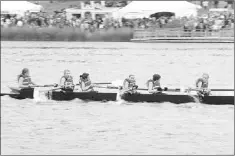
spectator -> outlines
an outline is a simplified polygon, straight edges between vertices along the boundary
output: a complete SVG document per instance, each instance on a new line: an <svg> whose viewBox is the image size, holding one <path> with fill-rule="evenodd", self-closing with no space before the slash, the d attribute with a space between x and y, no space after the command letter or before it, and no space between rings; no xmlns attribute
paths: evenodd
<svg viewBox="0 0 235 156"><path fill-rule="evenodd" d="M208 8L208 6L209 2L207 1L203 1L202 4L203 7L206 11Z"/></svg>
<svg viewBox="0 0 235 156"><path fill-rule="evenodd" d="M23 22L20 18L17 22L17 26L20 27L24 26L23 25Z"/></svg>
<svg viewBox="0 0 235 156"><path fill-rule="evenodd" d="M230 29L234 27L234 14L225 12L218 13L213 13L209 12L209 13L200 17L189 17L177 18L174 16L166 16L156 17L147 18L129 19L122 19L118 20L108 17L99 15L94 19L91 18L91 14L88 12L84 18L75 16L68 20L65 15L65 11L56 12L54 15L47 16L41 13L31 13L27 11L24 17L17 16L13 15L1 15L1 27L14 27L12 26L23 27L27 26L30 27L60 27L58 28L73 27L80 28L82 32L84 30L92 32L96 31L98 29L104 29L126 27L135 28L150 29L148 28L154 29L162 28L160 29L168 28L173 28L177 27L191 32L197 29L197 31L216 31L222 29Z"/></svg>

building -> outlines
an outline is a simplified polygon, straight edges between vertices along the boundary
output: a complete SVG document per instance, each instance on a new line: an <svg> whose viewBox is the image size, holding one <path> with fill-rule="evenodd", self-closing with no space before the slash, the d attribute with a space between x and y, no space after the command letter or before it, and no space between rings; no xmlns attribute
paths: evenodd
<svg viewBox="0 0 235 156"><path fill-rule="evenodd" d="M234 0L220 0L222 1L218 0L209 1L211 0L204 1L206 0L199 0L193 1L195 0L189 0L189 2L199 5L203 6L205 2L208 2L208 8L224 8L226 7L234 9Z"/></svg>
<svg viewBox="0 0 235 156"><path fill-rule="evenodd" d="M118 10L120 8L105 7L105 1L80 1L80 4L81 8L71 8L65 9L66 14L67 18L67 19L71 19L74 15L75 16L78 18L84 18L89 16L90 17L93 19L96 19L97 15L98 16L102 18L107 17L112 17L113 13L114 12Z"/></svg>

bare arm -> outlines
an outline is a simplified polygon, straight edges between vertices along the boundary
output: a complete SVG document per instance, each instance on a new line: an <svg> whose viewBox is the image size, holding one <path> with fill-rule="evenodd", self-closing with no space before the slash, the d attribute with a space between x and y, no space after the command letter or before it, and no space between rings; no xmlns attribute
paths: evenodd
<svg viewBox="0 0 235 156"><path fill-rule="evenodd" d="M128 82L126 81L124 81L123 85L123 89L126 90L130 89L128 87Z"/></svg>
<svg viewBox="0 0 235 156"><path fill-rule="evenodd" d="M148 88L148 92L150 93L154 93L156 91L151 88L153 88L153 84L154 83L150 82Z"/></svg>
<svg viewBox="0 0 235 156"><path fill-rule="evenodd" d="M28 88L29 86L28 85L24 85L23 82L23 78L21 77L20 76L19 81L18 83L20 88Z"/></svg>
<svg viewBox="0 0 235 156"><path fill-rule="evenodd" d="M27 86L23 85L23 78L21 77L20 76L19 81L18 83L20 88L25 88Z"/></svg>
<svg viewBox="0 0 235 156"><path fill-rule="evenodd" d="M196 80L196 88L201 88L202 84L201 79L200 78Z"/></svg>
<svg viewBox="0 0 235 156"><path fill-rule="evenodd" d="M155 88L152 88L157 90L158 88L162 88L161 87L159 82L159 85L154 87Z"/></svg>
<svg viewBox="0 0 235 156"><path fill-rule="evenodd" d="M81 87L82 91L89 91L89 89L92 89L92 85L90 86L85 86L85 83L83 82L81 82Z"/></svg>
<svg viewBox="0 0 235 156"><path fill-rule="evenodd" d="M66 81L64 77L62 78L61 78L60 82L60 86L64 86L65 82Z"/></svg>
<svg viewBox="0 0 235 156"><path fill-rule="evenodd" d="M32 80L31 83L33 85L38 85L36 84L35 84Z"/></svg>

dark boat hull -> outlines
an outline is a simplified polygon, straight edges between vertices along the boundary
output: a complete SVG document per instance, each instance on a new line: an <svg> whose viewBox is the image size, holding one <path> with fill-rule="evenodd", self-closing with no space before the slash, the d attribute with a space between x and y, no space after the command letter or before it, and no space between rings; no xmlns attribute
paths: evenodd
<svg viewBox="0 0 235 156"><path fill-rule="evenodd" d="M83 100L100 101L116 101L117 93L108 93L92 92L66 92L58 91L54 91L49 93L49 99L60 101L65 101L72 100L77 98Z"/></svg>
<svg viewBox="0 0 235 156"><path fill-rule="evenodd" d="M130 94L126 93L128 94L123 94L121 97L123 100L131 102L159 102L157 103L165 102L169 102L177 104L185 103L196 102L198 101L196 97L191 96L187 95L176 95L158 94Z"/></svg>
<svg viewBox="0 0 235 156"><path fill-rule="evenodd" d="M229 104L234 105L234 96L207 96L199 98L198 96L194 95L180 95L158 94L130 94L126 93L121 95L121 99L122 99L129 102L155 102L159 103L164 102L168 102L178 104L184 103L199 102L206 104L219 105L224 105ZM54 91L50 92L46 92L46 96L50 99L58 101L66 101L76 99L86 100L93 101L116 101L117 97L117 93L113 93L83 92L67 92L57 91ZM27 99L25 98L33 99L34 97L34 89L32 88L19 89L17 88L11 88L12 92L11 94L8 94L10 97L18 99ZM5 94L0 94L3 95Z"/></svg>
<svg viewBox="0 0 235 156"><path fill-rule="evenodd" d="M202 98L202 103L208 104L219 105L229 104L234 105L234 96L206 96Z"/></svg>
<svg viewBox="0 0 235 156"><path fill-rule="evenodd" d="M49 91L44 94L48 97L48 99L59 101L67 101L72 100L77 98L82 100L97 101L116 101L117 93L109 93L91 92L72 92L54 91ZM11 89L13 94L8 96L13 98L20 99L24 99L28 98L29 99L33 99L34 97L34 88L29 88L21 89L12 87L9 89ZM17 94L14 94L15 93Z"/></svg>
<svg viewBox="0 0 235 156"><path fill-rule="evenodd" d="M13 91L11 93L13 94L8 96L10 96L10 97L18 99L27 99L25 98L33 99L34 97L34 88L26 88L22 89L11 87L9 88ZM19 94L14 94L14 93L18 93Z"/></svg>
<svg viewBox="0 0 235 156"><path fill-rule="evenodd" d="M225 105L227 104L234 105L234 96L207 96L199 98L198 96L194 95L173 95L158 93L160 94L130 94L126 93L121 96L121 97L123 100L131 102L157 102L159 103L164 102L168 102L178 104L194 102L198 102L206 104L221 105Z"/></svg>

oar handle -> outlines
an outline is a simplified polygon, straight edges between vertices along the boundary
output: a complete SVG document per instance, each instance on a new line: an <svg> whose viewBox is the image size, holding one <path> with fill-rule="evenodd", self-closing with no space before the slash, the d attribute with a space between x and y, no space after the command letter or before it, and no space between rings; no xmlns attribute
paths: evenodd
<svg viewBox="0 0 235 156"><path fill-rule="evenodd" d="M106 87L100 86L95 86L96 88L100 88L113 89L119 89L119 87L107 86Z"/></svg>
<svg viewBox="0 0 235 156"><path fill-rule="evenodd" d="M211 89L211 91L234 91L234 89Z"/></svg>
<svg viewBox="0 0 235 156"><path fill-rule="evenodd" d="M176 92L180 92L180 89L178 88L174 89L166 88L166 87L161 90L163 91L169 91ZM139 88L136 90L140 90L147 91L149 90L144 88ZM160 91L160 90L159 89L159 91Z"/></svg>
<svg viewBox="0 0 235 156"><path fill-rule="evenodd" d="M47 85L34 85L30 86L31 88L38 87L57 87L59 85L57 84L51 84Z"/></svg>
<svg viewBox="0 0 235 156"><path fill-rule="evenodd" d="M11 95L19 95L21 93L0 93L0 96Z"/></svg>
<svg viewBox="0 0 235 156"><path fill-rule="evenodd" d="M149 89L141 88L136 89L139 90L147 91Z"/></svg>
<svg viewBox="0 0 235 156"><path fill-rule="evenodd" d="M234 89L208 89L211 91L234 91ZM186 89L186 91L200 91L201 89L194 88L192 89Z"/></svg>
<svg viewBox="0 0 235 156"><path fill-rule="evenodd" d="M99 85L106 84L113 84L109 82L105 82L103 83L91 83L94 84L99 84L97 85L101 84Z"/></svg>
<svg viewBox="0 0 235 156"><path fill-rule="evenodd" d="M39 92L48 92L58 90L63 88L64 87L59 87L57 88L50 89L44 90L39 90Z"/></svg>
<svg viewBox="0 0 235 156"><path fill-rule="evenodd" d="M162 89L162 91L172 91L172 92L180 92L180 89L177 88L176 89L168 89L168 88L166 88L166 87ZM114 86L107 86L107 87L102 87L102 86L94 86L98 88L106 88L106 89L120 89L119 87L114 87ZM143 91L148 91L148 89L145 88L138 88L137 90L143 90ZM166 89L165 88L166 88Z"/></svg>
<svg viewBox="0 0 235 156"><path fill-rule="evenodd" d="M57 84L52 84L48 85L44 85L43 87L57 87L59 85Z"/></svg>

